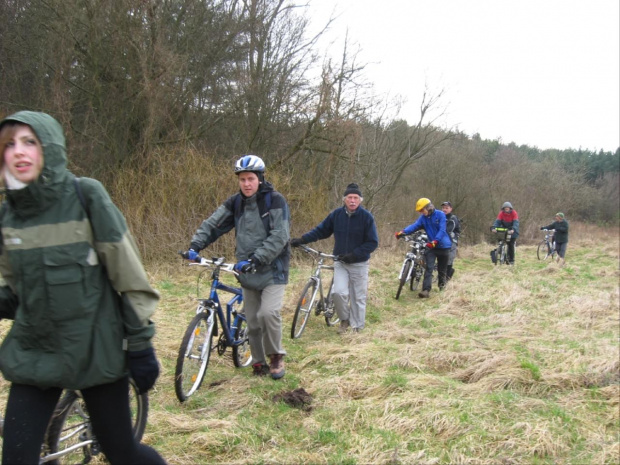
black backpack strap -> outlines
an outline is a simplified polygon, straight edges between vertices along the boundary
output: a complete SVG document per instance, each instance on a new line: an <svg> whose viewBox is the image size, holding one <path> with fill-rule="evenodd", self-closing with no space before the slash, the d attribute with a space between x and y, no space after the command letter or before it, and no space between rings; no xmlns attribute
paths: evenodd
<svg viewBox="0 0 620 465"><path fill-rule="evenodd" d="M270 229L270 224L269 220L272 201L271 190L264 195L263 202L259 202L259 213L263 223L266 232L269 233ZM241 215L241 195L242 194L238 193L235 198L233 202L233 211L235 222L235 227L237 226L238 220Z"/></svg>

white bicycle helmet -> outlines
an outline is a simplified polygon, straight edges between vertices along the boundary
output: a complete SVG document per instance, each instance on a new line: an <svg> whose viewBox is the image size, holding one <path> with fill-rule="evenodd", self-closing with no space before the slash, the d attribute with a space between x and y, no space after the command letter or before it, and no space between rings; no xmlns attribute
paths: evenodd
<svg viewBox="0 0 620 465"><path fill-rule="evenodd" d="M262 159L255 155L245 155L236 162L235 167L235 174L246 172L265 173L265 165Z"/></svg>

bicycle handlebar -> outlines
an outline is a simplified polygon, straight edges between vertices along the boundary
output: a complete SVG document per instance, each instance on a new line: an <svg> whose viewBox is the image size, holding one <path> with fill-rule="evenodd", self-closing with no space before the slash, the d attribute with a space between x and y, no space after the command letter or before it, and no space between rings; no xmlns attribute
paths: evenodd
<svg viewBox="0 0 620 465"><path fill-rule="evenodd" d="M316 255L323 258L328 258L332 259L336 262L338 260L338 256L324 253L307 246L308 245L299 245L299 248L310 254Z"/></svg>
<svg viewBox="0 0 620 465"><path fill-rule="evenodd" d="M198 256L194 261L187 264L190 266L208 266L217 267L221 270L236 275L234 276L239 276L239 273L234 270L235 263L226 263L224 257L208 259ZM179 251L179 255L185 258L184 253L185 252Z"/></svg>

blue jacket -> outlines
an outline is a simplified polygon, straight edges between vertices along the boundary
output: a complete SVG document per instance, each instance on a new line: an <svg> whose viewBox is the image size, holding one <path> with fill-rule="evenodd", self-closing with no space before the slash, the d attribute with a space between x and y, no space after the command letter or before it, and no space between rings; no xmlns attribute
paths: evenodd
<svg viewBox="0 0 620 465"><path fill-rule="evenodd" d="M430 241L436 240L437 244L436 248L442 249L447 248L451 248L452 242L446 230L446 216L441 210L434 210L430 216L421 215L416 222L404 228L405 234L410 234L420 229L424 229Z"/></svg>
<svg viewBox="0 0 620 465"><path fill-rule="evenodd" d="M335 241L333 252L334 255L344 255L348 253L354 253L357 258L354 262L362 262L366 261L370 258L370 254L378 247L378 235L374 219L371 213L360 206L352 213L348 213L345 206L343 206L334 210L315 228L302 236L305 243L313 242L322 239L329 238L333 233Z"/></svg>

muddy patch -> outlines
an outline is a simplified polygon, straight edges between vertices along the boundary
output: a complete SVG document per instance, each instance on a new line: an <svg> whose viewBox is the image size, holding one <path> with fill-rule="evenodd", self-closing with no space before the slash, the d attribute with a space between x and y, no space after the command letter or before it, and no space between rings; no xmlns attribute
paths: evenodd
<svg viewBox="0 0 620 465"><path fill-rule="evenodd" d="M299 388L292 391L285 392L278 394L274 395L272 399L275 402L279 402L281 401L292 407L308 412L312 410L312 404L313 397L302 388Z"/></svg>

